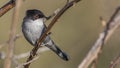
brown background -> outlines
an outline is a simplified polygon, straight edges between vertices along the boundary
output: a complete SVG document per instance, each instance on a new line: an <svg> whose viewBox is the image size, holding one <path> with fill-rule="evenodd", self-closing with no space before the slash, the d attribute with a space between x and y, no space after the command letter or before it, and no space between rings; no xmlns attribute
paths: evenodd
<svg viewBox="0 0 120 68"><path fill-rule="evenodd" d="M51 51L42 53L39 59L31 64L31 68L77 68L79 63L80 63L96 40L98 38L99 34L103 29L103 27L99 19L100 15L101 16L107 21L108 21L110 17L115 10L120 4L120 0L83 0L68 10L59 20L52 29L52 33L51 36L54 40L59 46L61 48L69 54L71 58L70 61L66 62L62 60ZM26 0L22 5L20 13L19 21L17 31L17 33L21 33L21 26L22 20L25 15L25 11L29 9L38 9L44 12L46 14L44 15L49 15L58 8L60 8L65 5L65 0ZM108 68L112 59L120 53L120 32L118 28L112 36L108 41L103 49L103 52L99 59L99 61L97 67L98 68ZM0 43L2 43L9 39L9 33L13 10L10 11L2 17L0 19ZM22 38L18 39L15 44L15 54L20 54L29 51L33 48L25 39L23 36ZM7 2L9 1L7 0L0 0L0 6L1 6ZM4 67L3 66L3 60L0 60L0 68ZM21 63L26 61L26 58L20 60ZM0 50L1 51L6 49L6 47L4 47L4 48ZM48 24L50 23L50 19L49 22L48 20L46 24ZM119 65L118 68L120 67Z"/></svg>

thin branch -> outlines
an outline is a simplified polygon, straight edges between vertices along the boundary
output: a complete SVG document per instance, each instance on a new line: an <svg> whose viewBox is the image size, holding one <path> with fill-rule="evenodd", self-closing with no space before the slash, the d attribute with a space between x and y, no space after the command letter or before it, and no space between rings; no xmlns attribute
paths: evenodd
<svg viewBox="0 0 120 68"><path fill-rule="evenodd" d="M14 68L22 68L24 66L33 62L39 58L39 56L36 57L28 62L20 64L16 67Z"/></svg>
<svg viewBox="0 0 120 68"><path fill-rule="evenodd" d="M2 16L11 9L15 6L15 1L11 0L9 2L0 8L0 18Z"/></svg>
<svg viewBox="0 0 120 68"><path fill-rule="evenodd" d="M19 15L19 11L21 4L22 0L17 0L16 2L16 6L13 13L13 18L10 31L10 35L8 43L9 44L8 49L7 55L5 60L4 67L5 68L11 68L12 60L11 58L13 58L14 52L14 40L16 36L16 31L18 19Z"/></svg>
<svg viewBox="0 0 120 68"><path fill-rule="evenodd" d="M20 55L15 55L13 58L13 62L17 67L21 67L21 65L18 61L18 60L29 56L30 54L30 52L25 52L27 53L18 54ZM51 50L46 47L42 47L41 49L40 47L37 53L37 55L41 54L41 53ZM25 63L24 65L26 65ZM22 65L23 65L23 64L22 63Z"/></svg>
<svg viewBox="0 0 120 68"><path fill-rule="evenodd" d="M20 32L18 35L17 33L14 39L14 41L15 41L23 36Z"/></svg>
<svg viewBox="0 0 120 68"><path fill-rule="evenodd" d="M58 13L51 22L48 26L48 27L44 33L38 41L38 44L33 48L29 57L27 60L27 62L31 61L35 56L37 51L41 46L40 47L41 44L44 40L53 26L56 22L63 14L64 12L76 3L80 1L81 0L74 0L70 2L65 5ZM26 65L25 64L24 68L29 68L30 63Z"/></svg>
<svg viewBox="0 0 120 68"><path fill-rule="evenodd" d="M30 55L30 51L28 52L17 55L14 55L12 59L13 64L16 64L14 65L19 67L21 64L17 61L23 58L28 57ZM44 52L51 50L46 47L42 47L41 49L40 47L37 53L38 57L39 55L40 54ZM5 59L6 55L6 53L2 52L0 52L0 59ZM24 65L25 65L25 64L24 63Z"/></svg>
<svg viewBox="0 0 120 68"><path fill-rule="evenodd" d="M94 62L97 58L98 59L99 56L102 51L103 47L103 46L114 32L120 25L120 15L117 16L118 13L120 9L120 7L118 7L110 19L106 25L106 26L102 33L100 33L99 37L89 52L81 63L78 68L88 68L88 67L92 62L93 64L93 60Z"/></svg>
<svg viewBox="0 0 120 68"><path fill-rule="evenodd" d="M117 57L111 62L110 67L111 68L115 68L119 63L120 65L120 55Z"/></svg>
<svg viewBox="0 0 120 68"><path fill-rule="evenodd" d="M54 11L54 13L45 18L47 19L45 21L50 19L56 15L58 15L56 14L60 11L59 7L58 9Z"/></svg>
<svg viewBox="0 0 120 68"><path fill-rule="evenodd" d="M22 37L22 36L21 32L20 34L16 34L15 39L14 37L14 42L18 39ZM5 42L0 44L0 49L7 45L8 45L8 41Z"/></svg>
<svg viewBox="0 0 120 68"><path fill-rule="evenodd" d="M5 42L0 44L0 49L7 45L8 45L8 41Z"/></svg>
<svg viewBox="0 0 120 68"><path fill-rule="evenodd" d="M107 23L101 16L100 19L103 27L104 26L105 27Z"/></svg>
<svg viewBox="0 0 120 68"><path fill-rule="evenodd" d="M14 59L20 60L19 59L27 57L30 55L30 52L25 52L27 53L18 54L20 55L16 55L15 54ZM40 54L46 51L49 51L49 49L45 47L42 47L41 49L40 47L37 53L38 54Z"/></svg>

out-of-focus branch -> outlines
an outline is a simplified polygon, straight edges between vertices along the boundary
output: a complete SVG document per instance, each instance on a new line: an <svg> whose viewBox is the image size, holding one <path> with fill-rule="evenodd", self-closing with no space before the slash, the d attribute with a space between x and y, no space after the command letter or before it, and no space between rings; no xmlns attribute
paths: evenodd
<svg viewBox="0 0 120 68"><path fill-rule="evenodd" d="M15 6L15 1L14 0L10 0L9 2L0 8L0 18L2 16L11 9Z"/></svg>
<svg viewBox="0 0 120 68"><path fill-rule="evenodd" d="M14 39L14 41L15 41L23 36L20 32L18 35L17 33Z"/></svg>
<svg viewBox="0 0 120 68"><path fill-rule="evenodd" d="M19 62L18 64L18 60L29 56L30 54L30 52L25 52L27 53L24 53L17 55L14 56L13 59L14 64L18 67L21 67L23 65L24 67L25 63L20 64ZM37 53L37 55L38 55L44 52L48 51L50 50L46 47L42 47L41 49L40 47Z"/></svg>
<svg viewBox="0 0 120 68"><path fill-rule="evenodd" d="M22 0L17 0L16 2L16 6L13 13L13 17L11 25L10 34L9 41L8 42L9 46L8 47L7 54L4 65L4 68L11 68L12 60L14 53L14 42L16 35L17 21L18 23L19 12Z"/></svg>
<svg viewBox="0 0 120 68"><path fill-rule="evenodd" d="M115 68L119 63L120 65L120 55L118 56L111 62L110 67L111 68Z"/></svg>
<svg viewBox="0 0 120 68"><path fill-rule="evenodd" d="M30 52L25 52L27 53L18 54L20 55L16 55L15 54L14 59L20 60L19 59L27 57L30 55ZM41 48L40 47L37 53L38 54L40 54L44 52L50 50L48 48L44 47Z"/></svg>
<svg viewBox="0 0 120 68"><path fill-rule="evenodd" d="M5 42L0 44L0 49L7 45L8 45L8 41Z"/></svg>
<svg viewBox="0 0 120 68"><path fill-rule="evenodd" d="M120 25L120 15L118 15L118 13L120 9L120 7L118 7L114 13L111 18L107 23L105 28L102 33L100 33L99 37L89 52L81 63L78 67L79 68L88 68L88 67L92 62L93 64L95 60L96 61L98 58L101 52L102 52L103 46L105 43L110 37L114 32Z"/></svg>
<svg viewBox="0 0 120 68"><path fill-rule="evenodd" d="M28 52L17 55L14 55L12 59L13 64L17 67L21 67L21 66L26 64L27 63L22 63L22 64L18 62L19 60L29 56L30 55L30 51ZM42 47L41 49L40 47L37 53L37 55L41 54L41 53L51 50L46 47ZM6 53L4 52L0 52L0 59L5 59L6 55Z"/></svg>
<svg viewBox="0 0 120 68"><path fill-rule="evenodd" d="M68 2L59 12L57 14L48 26L46 30L39 40L38 39L38 44L33 48L29 57L27 60L27 62L31 61L35 56L37 51L41 46L40 47L41 44L44 40L53 26L56 22L63 14L66 10L67 10L72 6L81 0L73 0L70 2L69 3L68 1L68 0L66 1ZM25 64L24 68L29 68L30 63L26 65Z"/></svg>
<svg viewBox="0 0 120 68"><path fill-rule="evenodd" d="M24 63L21 64L14 68L23 68L23 66L29 64L33 62L39 58L39 56L36 57L28 62Z"/></svg>
<svg viewBox="0 0 120 68"><path fill-rule="evenodd" d="M14 42L21 37L22 37L22 36L21 32L20 34L16 34L15 39L14 37ZM8 45L8 41L5 42L0 44L0 49L7 45Z"/></svg>

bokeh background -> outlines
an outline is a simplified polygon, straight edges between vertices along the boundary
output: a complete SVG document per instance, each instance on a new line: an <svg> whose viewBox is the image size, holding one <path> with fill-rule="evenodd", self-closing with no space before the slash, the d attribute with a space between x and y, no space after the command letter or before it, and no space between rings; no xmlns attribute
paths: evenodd
<svg viewBox="0 0 120 68"><path fill-rule="evenodd" d="M52 29L51 32L52 32L51 36L55 42L59 45L59 47L68 53L71 59L68 62L64 61L51 51L48 51L41 54L39 59L36 61L32 63L30 68L77 68L80 63L86 55L92 46L95 42L98 37L100 32L104 29L99 18L101 15L104 19L104 20L108 21L110 17L114 12L117 7L120 6L120 0L83 0L71 8L66 12L65 12L59 20ZM44 14L48 16L49 15L53 13L57 8L59 8L63 7L66 2L66 0L26 0L24 1L21 7L19 20L18 24L17 33L21 33L21 26L23 18L25 15L25 11L29 9L38 9L44 12ZM108 68L110 64L110 63L120 52L120 28L115 31L115 32L105 45L103 49L103 52L100 57L98 63L97 68ZM9 36L9 32L12 18L13 14L13 9L0 18L0 43L2 43L8 40ZM20 38L15 42L15 54L19 54L24 53L31 50L33 47L26 41L24 37ZM0 6L4 5L9 0L0 0ZM3 68L4 60L0 60L0 68ZM25 62L27 58L25 58L18 61L22 63ZM3 47L5 48L0 49L0 51L6 51L7 46ZM49 24L51 20L50 20L45 23L48 24ZM120 68L120 64L119 66L116 68ZM14 68L14 64L13 67Z"/></svg>

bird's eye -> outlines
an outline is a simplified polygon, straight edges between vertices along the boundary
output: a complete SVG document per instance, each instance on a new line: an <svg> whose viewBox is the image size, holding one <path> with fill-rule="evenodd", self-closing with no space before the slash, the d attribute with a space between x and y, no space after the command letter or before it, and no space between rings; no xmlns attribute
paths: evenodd
<svg viewBox="0 0 120 68"><path fill-rule="evenodd" d="M39 18L39 15L37 13L35 16L34 14L34 18L35 20Z"/></svg>

